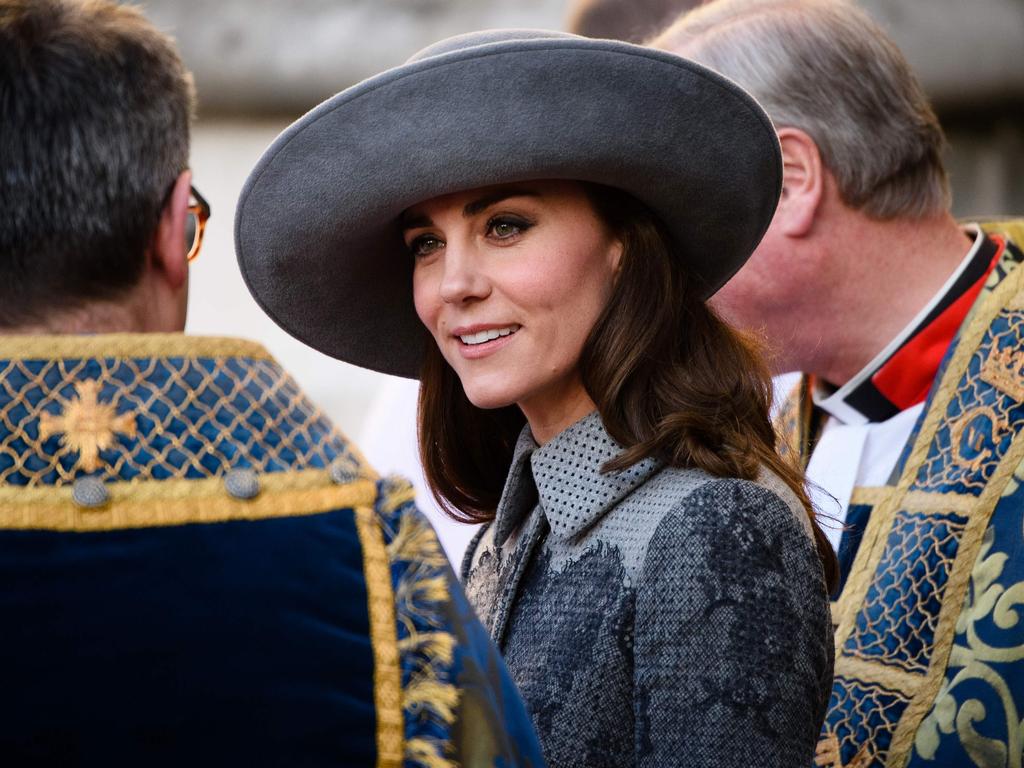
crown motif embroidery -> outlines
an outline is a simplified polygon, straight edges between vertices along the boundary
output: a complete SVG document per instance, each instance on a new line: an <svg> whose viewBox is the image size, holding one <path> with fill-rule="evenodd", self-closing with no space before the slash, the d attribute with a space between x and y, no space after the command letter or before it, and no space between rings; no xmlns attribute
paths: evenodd
<svg viewBox="0 0 1024 768"><path fill-rule="evenodd" d="M1024 350L1006 347L996 350L985 360L980 375L981 380L989 384L1018 402L1024 402Z"/></svg>
<svg viewBox="0 0 1024 768"><path fill-rule="evenodd" d="M40 415L39 426L40 439L44 440L53 435L63 433L61 444L80 454L76 466L89 473L101 467L100 451L110 448L114 444L116 434L123 434L132 439L136 432L135 416L131 414L117 415L113 404L99 402L100 383L95 380L76 382L75 389L78 399L68 403L64 413L58 416L50 413Z"/></svg>

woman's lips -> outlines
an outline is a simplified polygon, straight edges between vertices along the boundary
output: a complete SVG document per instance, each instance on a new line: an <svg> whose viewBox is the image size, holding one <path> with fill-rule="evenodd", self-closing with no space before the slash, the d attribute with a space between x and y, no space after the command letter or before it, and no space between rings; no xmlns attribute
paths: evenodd
<svg viewBox="0 0 1024 768"><path fill-rule="evenodd" d="M472 346L480 344L513 334L521 327L517 324L510 324L503 326L473 326L467 329L458 329L452 334L459 337L464 344Z"/></svg>
<svg viewBox="0 0 1024 768"><path fill-rule="evenodd" d="M496 326L480 329L458 329L461 333L453 334L457 340L460 355L465 359L478 359L489 355L508 345L520 328L517 324L507 326Z"/></svg>

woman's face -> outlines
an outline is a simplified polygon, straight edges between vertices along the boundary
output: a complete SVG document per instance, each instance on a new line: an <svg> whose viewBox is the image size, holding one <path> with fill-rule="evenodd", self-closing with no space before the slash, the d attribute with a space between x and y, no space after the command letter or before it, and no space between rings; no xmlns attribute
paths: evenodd
<svg viewBox="0 0 1024 768"><path fill-rule="evenodd" d="M581 396L590 405L572 421L593 408L580 383L577 367L584 342L608 300L621 253L621 245L597 216L581 184L567 181L544 181L486 187L435 198L408 209L402 217L404 238L414 261L414 302L419 317L432 334L443 356L456 372L470 401L480 408L495 408L517 403L534 426L534 416L558 420L561 411L579 409Z"/></svg>

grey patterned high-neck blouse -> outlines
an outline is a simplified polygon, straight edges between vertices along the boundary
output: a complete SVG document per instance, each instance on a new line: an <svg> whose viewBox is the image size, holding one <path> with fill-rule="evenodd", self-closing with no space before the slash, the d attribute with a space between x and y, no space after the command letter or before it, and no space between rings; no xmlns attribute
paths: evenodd
<svg viewBox="0 0 1024 768"><path fill-rule="evenodd" d="M538 449L527 427L521 435L495 521L480 532L463 565L469 597L503 652L509 668L526 701L551 768L749 766L759 768L810 766L831 683L833 649L828 597L806 515L786 488L771 475L764 483L714 478L698 470L671 468L649 458L619 473L603 474L600 467L621 451L594 412Z"/></svg>

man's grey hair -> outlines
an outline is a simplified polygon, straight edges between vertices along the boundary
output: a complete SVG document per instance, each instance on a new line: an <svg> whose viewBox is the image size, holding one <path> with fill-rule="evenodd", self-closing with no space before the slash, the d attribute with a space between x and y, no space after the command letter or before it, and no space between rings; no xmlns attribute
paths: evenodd
<svg viewBox="0 0 1024 768"><path fill-rule="evenodd" d="M716 0L681 16L652 42L652 46L685 55L726 75L753 94L778 126L801 129L814 140L847 205L877 219L932 217L950 209L950 191L942 160L946 138L921 87L894 42L864 12L843 0Z"/></svg>

